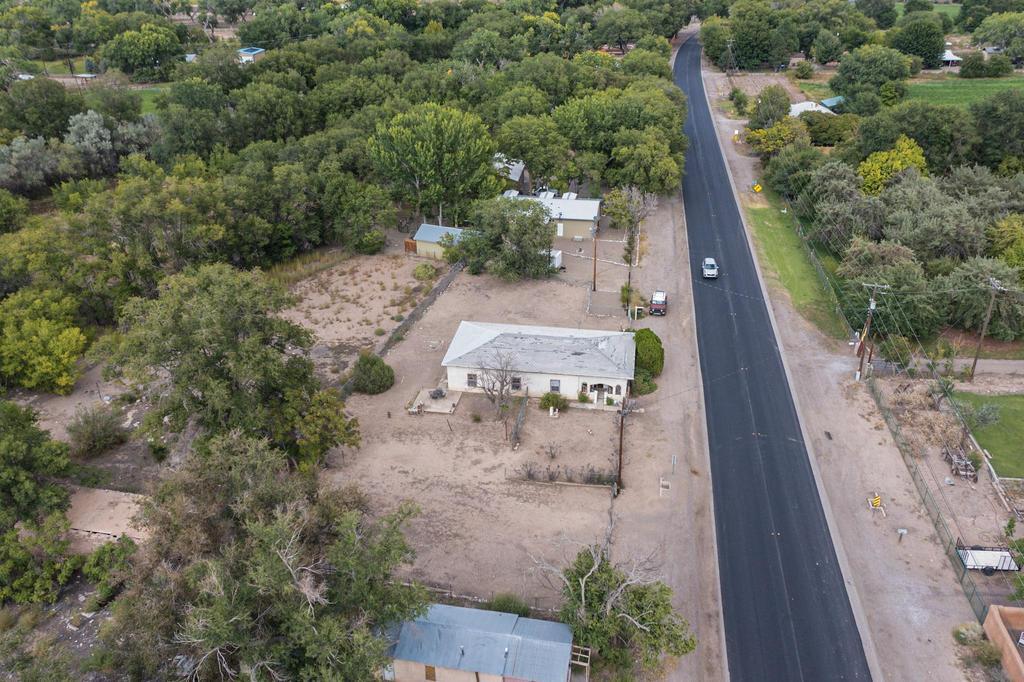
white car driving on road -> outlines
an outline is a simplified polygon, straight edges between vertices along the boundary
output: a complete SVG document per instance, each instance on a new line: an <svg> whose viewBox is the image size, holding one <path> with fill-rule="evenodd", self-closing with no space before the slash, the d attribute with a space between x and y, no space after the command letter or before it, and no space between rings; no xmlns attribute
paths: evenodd
<svg viewBox="0 0 1024 682"><path fill-rule="evenodd" d="M718 277L719 272L719 268L714 258L707 257L703 259L702 266L702 277L707 279L708 278L713 279Z"/></svg>

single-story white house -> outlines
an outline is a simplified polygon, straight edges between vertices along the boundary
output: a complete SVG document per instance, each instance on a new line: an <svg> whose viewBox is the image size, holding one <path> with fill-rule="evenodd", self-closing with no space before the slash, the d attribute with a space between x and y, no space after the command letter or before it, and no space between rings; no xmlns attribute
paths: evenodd
<svg viewBox="0 0 1024 682"><path fill-rule="evenodd" d="M513 614L437 604L431 604L425 616L401 624L390 653L393 662L390 670L385 672L384 679L399 682L566 682L570 679L573 649L571 630L566 624L522 617Z"/></svg>
<svg viewBox="0 0 1024 682"><path fill-rule="evenodd" d="M446 369L449 390L483 393L483 387L493 382L498 371L510 375L512 395L529 395L537 397L549 392L561 394L575 400L580 393L586 393L597 404L620 404L627 395L635 373L635 343L633 333L597 330L461 321L441 363Z"/></svg>
<svg viewBox="0 0 1024 682"><path fill-rule="evenodd" d="M578 199L575 194L567 194L560 197L555 197L553 192L544 192L536 196L506 193L512 198L531 201L538 203L546 208L556 228L556 236L580 240L593 238L600 221L601 213L601 199Z"/></svg>
<svg viewBox="0 0 1024 682"><path fill-rule="evenodd" d="M809 111L819 112L820 113L834 115L833 111L824 105L811 101L803 101L791 105L789 113L789 117L797 117L802 113Z"/></svg>

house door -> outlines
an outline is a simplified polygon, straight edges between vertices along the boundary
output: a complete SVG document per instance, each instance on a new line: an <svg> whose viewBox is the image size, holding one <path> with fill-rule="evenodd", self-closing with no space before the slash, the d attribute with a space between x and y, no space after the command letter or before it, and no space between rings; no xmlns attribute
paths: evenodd
<svg viewBox="0 0 1024 682"><path fill-rule="evenodd" d="M564 223L560 222L558 223L557 224L557 236L560 237L564 236Z"/></svg>
<svg viewBox="0 0 1024 682"><path fill-rule="evenodd" d="M592 390L596 390L597 394L596 401L597 404L603 404L605 400L605 396L606 388L603 384L596 384L592 386Z"/></svg>

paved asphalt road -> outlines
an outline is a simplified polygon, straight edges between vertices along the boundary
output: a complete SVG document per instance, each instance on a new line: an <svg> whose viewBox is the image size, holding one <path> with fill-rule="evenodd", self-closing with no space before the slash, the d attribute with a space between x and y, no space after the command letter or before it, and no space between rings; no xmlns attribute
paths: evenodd
<svg viewBox="0 0 1024 682"><path fill-rule="evenodd" d="M680 48L674 66L674 81L688 96L689 113L684 128L689 140L683 189L696 312L696 324L706 408L727 655L731 681L870 680L870 674L818 494L785 372L703 91L699 43L695 36ZM700 261L708 255L717 259L721 272L718 280L701 280Z"/></svg>

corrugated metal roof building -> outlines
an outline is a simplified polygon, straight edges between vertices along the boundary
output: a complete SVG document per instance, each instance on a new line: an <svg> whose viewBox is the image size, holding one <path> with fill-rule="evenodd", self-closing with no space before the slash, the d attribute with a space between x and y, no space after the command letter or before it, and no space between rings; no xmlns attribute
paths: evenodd
<svg viewBox="0 0 1024 682"><path fill-rule="evenodd" d="M392 651L394 678L396 682L459 682L466 680L490 682L565 682L569 679L572 650L572 636L569 627L563 624L520 617L513 614L434 604L425 616L402 624Z"/></svg>
<svg viewBox="0 0 1024 682"><path fill-rule="evenodd" d="M413 237L417 255L440 259L444 259L444 248L441 243L444 236L451 235L453 243L457 243L461 237L463 230L459 228L441 226L425 223L420 225Z"/></svg>

